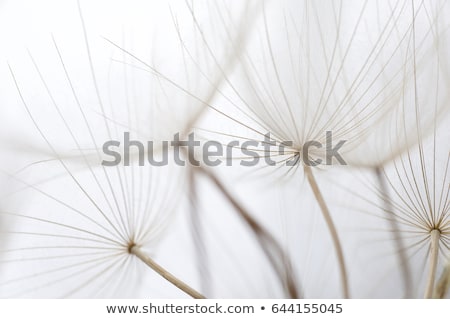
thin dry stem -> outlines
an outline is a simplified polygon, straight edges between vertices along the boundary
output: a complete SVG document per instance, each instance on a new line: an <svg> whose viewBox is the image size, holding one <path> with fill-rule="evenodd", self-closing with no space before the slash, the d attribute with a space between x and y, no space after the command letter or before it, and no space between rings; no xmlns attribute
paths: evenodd
<svg viewBox="0 0 450 319"><path fill-rule="evenodd" d="M195 299L205 299L207 298L170 273L158 264L151 258L146 254L136 245L132 245L129 250L130 254L133 254L148 266L168 281L181 290L187 294Z"/></svg>
<svg viewBox="0 0 450 319"><path fill-rule="evenodd" d="M436 272L438 261L439 248L440 232L438 229L433 229L430 233L431 246L430 249L430 257L429 270L427 284L425 292L425 298L432 298L433 295Z"/></svg>
<svg viewBox="0 0 450 319"><path fill-rule="evenodd" d="M323 197L310 166L304 165L304 170L311 188L318 203L320 207L322 214L329 229L336 252L340 269L342 285L343 293L345 298L350 298L349 294L348 279L342 247L338 234L331 216L327 205Z"/></svg>
<svg viewBox="0 0 450 319"><path fill-rule="evenodd" d="M255 220L243 206L238 203L238 202L228 190L225 186L212 171L201 166L197 169L210 179L217 188L245 221L255 235L261 247L269 260L271 264L283 283L291 299L299 299L299 294L297 290L291 264L286 254L283 249L272 235ZM280 269L279 262L281 262L283 269Z"/></svg>

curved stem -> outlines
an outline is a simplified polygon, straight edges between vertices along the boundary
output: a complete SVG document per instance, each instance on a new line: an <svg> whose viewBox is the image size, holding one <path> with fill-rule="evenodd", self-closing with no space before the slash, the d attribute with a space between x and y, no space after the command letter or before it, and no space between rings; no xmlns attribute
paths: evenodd
<svg viewBox="0 0 450 319"><path fill-rule="evenodd" d="M349 294L348 279L343 252L340 240L336 229L328 208L317 183L310 166L305 165L304 170L312 190L317 201L319 205L323 216L330 232L335 250L337 255L341 276L343 292L345 298L349 298Z"/></svg>
<svg viewBox="0 0 450 319"><path fill-rule="evenodd" d="M425 298L432 298L433 294L438 260L439 247L440 231L437 229L433 229L430 233L431 246L430 249L430 257L429 270L427 284L425 292Z"/></svg>
<svg viewBox="0 0 450 319"><path fill-rule="evenodd" d="M228 201L244 220L254 233L261 247L275 271L280 278L290 298L295 299L299 298L299 294L297 290L295 280L290 261L283 249L274 237L258 223L243 206L238 203L238 202L213 172L201 166L197 168L210 179L217 188L225 197Z"/></svg>
<svg viewBox="0 0 450 319"><path fill-rule="evenodd" d="M129 250L130 253L134 255L138 258L148 266L164 278L178 288L190 296L196 299L205 299L205 296L204 296L170 273L158 264L151 258L142 251L138 246L134 245Z"/></svg>

